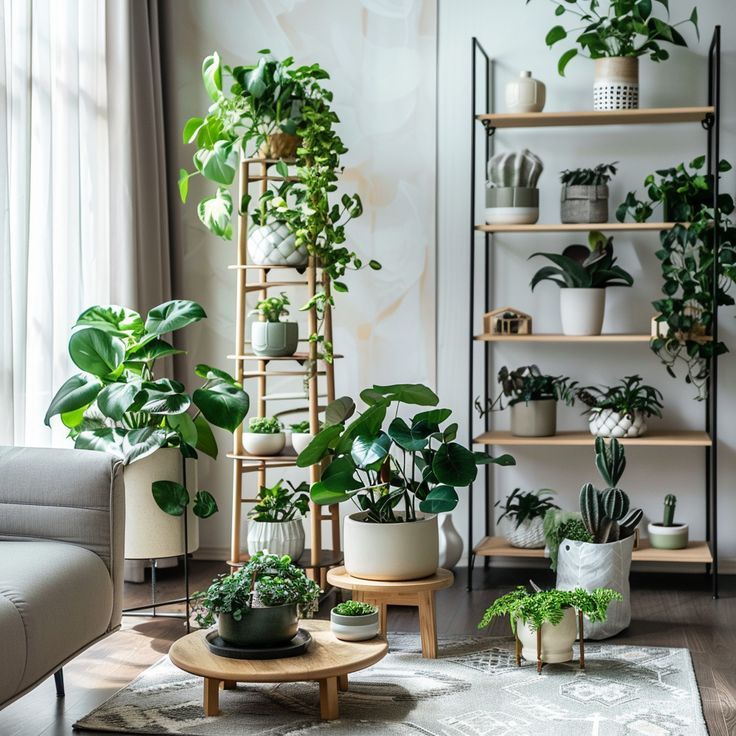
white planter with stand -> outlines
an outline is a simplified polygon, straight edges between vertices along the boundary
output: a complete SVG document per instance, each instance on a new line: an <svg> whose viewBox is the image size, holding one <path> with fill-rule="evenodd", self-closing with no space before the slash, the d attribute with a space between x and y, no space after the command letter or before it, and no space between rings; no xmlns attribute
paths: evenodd
<svg viewBox="0 0 736 736"><path fill-rule="evenodd" d="M560 302L562 329L564 335L597 335L601 334L604 317L606 292L605 288L560 288Z"/></svg>
<svg viewBox="0 0 736 736"><path fill-rule="evenodd" d="M541 625L541 661L545 663L559 663L571 661L573 657L573 645L577 636L577 617L573 608L567 608L564 612L562 621L556 625L546 622ZM517 620L517 635L522 645L521 654L526 661L537 662L537 632L531 629L529 624Z"/></svg>

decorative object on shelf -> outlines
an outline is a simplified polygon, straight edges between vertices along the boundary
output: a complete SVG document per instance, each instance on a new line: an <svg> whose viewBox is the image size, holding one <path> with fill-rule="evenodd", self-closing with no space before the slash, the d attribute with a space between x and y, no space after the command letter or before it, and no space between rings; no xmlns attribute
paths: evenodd
<svg viewBox="0 0 736 736"><path fill-rule="evenodd" d="M689 529L688 524L674 522L674 518L677 498L672 494L666 494L664 501L664 514L662 523L650 522L647 529L650 544L653 548L671 550L683 549L688 547L689 535Z"/></svg>
<svg viewBox="0 0 736 736"><path fill-rule="evenodd" d="M458 501L456 488L468 486L476 477L478 464L512 465L515 461L509 454L494 458L480 452L475 453L455 442L457 424L440 427L451 415L451 409L429 408L416 414L408 421L391 411L387 427L383 428L389 409L401 405L436 407L440 400L429 388L420 384L396 384L369 388L360 393L366 409L348 424L355 411L355 403L344 396L326 408L324 427L297 459L297 466L306 467L330 459L321 477L311 488L311 498L318 506L336 504L352 499L361 511L347 516L344 521L345 567L352 577L374 580L410 580L431 576L437 570L439 549L437 513L453 511Z"/></svg>
<svg viewBox="0 0 736 736"><path fill-rule="evenodd" d="M505 520L507 521L503 530L504 535L511 546L530 549L544 548L545 544L545 537L543 527L544 517L548 510L560 508L552 500L555 491L547 488L534 491L522 492L520 488L515 488L502 505L500 498L494 506L503 510L496 522L498 526Z"/></svg>
<svg viewBox="0 0 736 736"><path fill-rule="evenodd" d="M503 401L504 397L509 399L506 405L511 408L511 433L516 436L527 436L531 437L550 436L556 434L556 402L561 399L569 406L574 403L574 390L577 383L564 376L554 376L543 374L535 364L521 367L511 371L505 366L498 371L497 380L501 387L501 393L493 400L487 398L485 408L476 397L475 406L481 418L486 412L504 409Z"/></svg>
<svg viewBox="0 0 736 736"><path fill-rule="evenodd" d="M479 629L489 626L494 618L508 615L512 631L516 640L516 665L520 665L520 658L537 663L537 672L541 673L543 663L566 663L573 659L573 644L578 635L578 628L580 624L580 668L584 670L584 633L582 629L583 614L592 622L605 622L610 603L621 600L621 595L615 590L600 588L589 591L579 588L572 590L541 590L537 588L530 593L525 586L518 586L515 590L496 599L487 609L478 625Z"/></svg>
<svg viewBox="0 0 736 736"><path fill-rule="evenodd" d="M271 296L258 302L255 309L250 313L260 315L263 319L252 323L251 330L251 338L253 350L255 354L271 357L281 357L294 355L298 345L298 323L281 319L289 314L286 308L290 303L287 294L281 291L280 296Z"/></svg>
<svg viewBox="0 0 736 736"><path fill-rule="evenodd" d="M304 244L296 246L296 237L292 231L284 222L274 221L252 227L249 233L247 248L249 257L254 265L273 266L291 266L296 267L305 266L309 257Z"/></svg>
<svg viewBox="0 0 736 736"><path fill-rule="evenodd" d="M691 22L699 39L697 8L693 8L689 18L674 24L657 16L650 0L620 0L610 3L606 11L601 13L599 0L583 0L573 5L557 4L555 16L570 14L575 16L573 30L560 25L553 26L544 38L549 47L567 38L569 34L577 33L574 46L563 53L558 62L558 73L563 76L568 63L579 54L592 58L595 64L594 110L610 110L639 108L638 60L640 56L648 55L653 62L660 62L669 59L669 52L660 45L665 42L678 46L687 46L687 42L676 28L684 23ZM663 4L668 11L666 0Z"/></svg>
<svg viewBox="0 0 736 736"><path fill-rule="evenodd" d="M506 113L531 113L540 112L544 109L546 98L546 88L544 83L532 77L531 71L521 71L518 78L508 82L505 86L505 93Z"/></svg>
<svg viewBox="0 0 736 736"><path fill-rule="evenodd" d="M297 454L301 453L313 439L314 435L310 433L310 424L309 420L305 420L290 425L291 444Z"/></svg>
<svg viewBox="0 0 736 736"><path fill-rule="evenodd" d="M590 386L577 388L576 397L589 408L589 427L592 435L599 437L633 438L643 435L647 432L647 419L652 416L662 417L662 396L659 390L643 383L639 374L622 378L617 385L609 387Z"/></svg>
<svg viewBox="0 0 736 736"><path fill-rule="evenodd" d="M331 609L330 618L330 628L336 638L345 641L365 641L375 638L379 633L379 613L377 607L369 603L353 600L347 600Z"/></svg>
<svg viewBox="0 0 736 736"><path fill-rule="evenodd" d="M461 558L463 553L464 545L462 537L454 525L452 514L448 513L442 513L438 515L438 534L439 550L438 567L450 570L454 569Z"/></svg>
<svg viewBox="0 0 736 736"><path fill-rule="evenodd" d="M539 214L539 190L536 185L543 170L543 162L526 148L519 152L497 154L488 161L487 168L488 177L486 195L485 221L489 224L531 224L537 222Z"/></svg>
<svg viewBox="0 0 736 736"><path fill-rule="evenodd" d="M560 285L560 299L562 330L565 335L601 335L605 309L606 288L617 286L631 286L634 278L617 264L613 252L613 237L606 238L600 231L590 231L587 246L578 244L567 246L562 254L536 252L529 257L543 256L556 265L541 268L533 277L530 285L532 290L541 282L546 280Z"/></svg>
<svg viewBox="0 0 736 736"><path fill-rule="evenodd" d="M513 335L527 335L532 334L532 316L518 309L511 307L502 307L491 311L485 314L483 318L483 324L484 334Z"/></svg>
<svg viewBox="0 0 736 736"><path fill-rule="evenodd" d="M571 590L581 587L587 590L603 587L617 591L623 597L610 606L608 619L602 622L588 619L585 623L585 638L601 639L613 636L629 626L631 618L629 587L629 574L636 529L644 516L641 509L631 508L628 495L617 486L626 466L624 449L615 438L608 442L599 436L595 441L596 466L606 485L605 491L598 490L590 483L583 484L580 494L580 510L583 523L592 538L591 542L563 539L558 550L557 567L557 588Z"/></svg>
<svg viewBox="0 0 736 736"><path fill-rule="evenodd" d="M617 161L610 164L599 164L593 169L583 169L565 170L561 172L561 223L604 223L608 221L608 203L609 193L608 184L617 171L616 167Z"/></svg>
<svg viewBox="0 0 736 736"><path fill-rule="evenodd" d="M309 485L305 481L295 487L291 482L281 479L270 488L263 486L259 489L258 501L249 514L247 542L248 552L251 556L259 552L267 552L281 556L287 555L294 560L299 560L305 548L305 534L303 519L309 511Z"/></svg>
<svg viewBox="0 0 736 736"><path fill-rule="evenodd" d="M242 434L244 448L249 454L257 456L271 456L280 454L285 446L285 434L282 429L281 423L274 417L252 417L249 421L249 431Z"/></svg>

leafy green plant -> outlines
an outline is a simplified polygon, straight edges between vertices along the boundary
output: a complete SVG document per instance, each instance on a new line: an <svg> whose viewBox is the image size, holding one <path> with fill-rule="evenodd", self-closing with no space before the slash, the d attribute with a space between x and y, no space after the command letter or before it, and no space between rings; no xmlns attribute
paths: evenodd
<svg viewBox="0 0 736 736"><path fill-rule="evenodd" d="M348 424L355 411L355 403L348 397L341 397L327 407L324 427L297 458L297 466L304 467L330 460L320 480L311 486L311 498L318 505L326 505L352 500L366 515L366 521L378 523L414 522L418 511L431 514L451 511L459 501L456 488L469 486L476 477L478 464L513 465L516 461L507 454L494 459L484 453L470 451L455 441L458 429L456 422L441 428L451 415L451 409L432 408L416 413L408 422L398 414L401 405L437 407L439 399L429 388L420 384L397 384L384 386L375 385L359 394L367 408ZM384 429L389 409L395 410Z"/></svg>
<svg viewBox="0 0 736 736"><path fill-rule="evenodd" d="M544 516L549 509L556 509L560 508L551 500L555 491L548 489L541 489L534 491L522 492L520 488L516 488L507 497L503 505L500 500L495 503L495 507L501 508L502 512L497 520L498 524L505 518L515 521L515 528L519 528L522 523Z"/></svg>
<svg viewBox="0 0 736 736"><path fill-rule="evenodd" d="M250 433L259 434L279 434L282 430L282 426L278 419L274 417L252 417L249 421L248 430Z"/></svg>
<svg viewBox="0 0 736 736"><path fill-rule="evenodd" d="M589 620L601 622L606 620L608 607L613 600L622 600L622 594L610 589L598 588L590 592L580 588L568 591L554 589L529 592L525 586L518 586L515 590L496 599L486 610L478 626L478 629L488 627L494 618L509 615L512 632L516 634L518 622L526 624L534 631L538 631L546 622L556 627L562 621L565 609L572 608L585 614Z"/></svg>
<svg viewBox="0 0 736 736"><path fill-rule="evenodd" d="M377 608L372 604L360 601L348 600L338 604L332 609L336 614L344 616L364 616L373 614L377 612Z"/></svg>
<svg viewBox="0 0 736 736"><path fill-rule="evenodd" d="M288 316L289 312L286 308L290 303L286 293L281 292L280 296L272 296L257 302L256 309L251 312L251 314L258 314L265 318L265 321L273 323L280 322L282 317Z"/></svg>
<svg viewBox="0 0 736 736"><path fill-rule="evenodd" d="M578 399L594 411L609 409L624 415L632 415L636 412L640 412L647 416L662 416L662 393L654 387L643 384L643 380L638 374L621 379L618 384L610 387L602 387L590 386L578 388L576 394Z"/></svg>
<svg viewBox="0 0 736 736"><path fill-rule="evenodd" d="M293 433L301 434L310 432L310 420L304 420L299 422L291 424L290 428Z"/></svg>
<svg viewBox="0 0 736 736"><path fill-rule="evenodd" d="M562 184L570 186L589 185L601 186L609 183L617 172L616 164L619 162L614 162L610 164L600 164L593 168L581 168L561 171L560 179Z"/></svg>
<svg viewBox="0 0 736 736"><path fill-rule="evenodd" d="M600 231L591 231L588 238L588 246L577 244L566 247L562 254L536 252L529 257L543 256L556 265L543 267L536 272L530 283L532 291L542 281L552 281L562 288L604 288L616 286L631 286L634 278L617 264L613 252L612 237L606 238Z"/></svg>
<svg viewBox="0 0 736 736"><path fill-rule="evenodd" d="M291 482L280 479L276 484L269 488L264 486L260 488L257 496L258 501L251 510L249 514L250 519L261 522L287 522L295 518L298 514L302 517L306 516L309 510L309 486L307 482L303 482L295 487Z"/></svg>
<svg viewBox="0 0 736 736"><path fill-rule="evenodd" d="M556 571L560 545L564 539L591 543L593 539L584 524L580 513L554 509L550 509L544 516L543 529L549 556L551 570Z"/></svg>
<svg viewBox="0 0 736 736"><path fill-rule="evenodd" d="M693 8L689 18L674 24L669 23L668 0L657 0L667 9L667 21L654 15L652 0L610 0L606 13L602 12L600 0L554 0L556 16L572 15L574 27L566 29L563 25L554 25L546 35L545 42L550 47L576 33L574 40L575 45L562 54L558 63L558 72L563 77L567 64L578 55L594 59L608 57L636 57L646 55L653 61L660 62L669 59L669 52L660 45L667 42L676 46L687 46L687 41L676 28L686 23L692 23L699 41L697 8Z"/></svg>

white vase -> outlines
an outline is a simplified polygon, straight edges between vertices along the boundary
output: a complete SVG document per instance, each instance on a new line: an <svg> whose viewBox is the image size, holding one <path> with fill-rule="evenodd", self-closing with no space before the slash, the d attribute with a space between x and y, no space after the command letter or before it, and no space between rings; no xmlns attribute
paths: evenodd
<svg viewBox="0 0 736 736"><path fill-rule="evenodd" d="M605 300L606 290L602 288L560 288L560 303L562 331L566 335L601 335L605 309Z"/></svg>
<svg viewBox="0 0 736 736"><path fill-rule="evenodd" d="M594 103L594 110L599 111L626 109L635 109L639 107L639 66L637 57L603 57L595 60Z"/></svg>
<svg viewBox="0 0 736 736"><path fill-rule="evenodd" d="M277 522L264 522L253 520L248 520L247 546L249 555L253 555L260 551L264 551L281 556L288 555L295 561L299 559L304 551L305 545L305 532L302 519L296 518L289 521Z"/></svg>
<svg viewBox="0 0 736 736"><path fill-rule="evenodd" d="M294 234L285 223L272 222L265 225L252 228L248 235L247 251L253 265L276 266L282 265L295 267L307 264L308 254L305 245L296 246Z"/></svg>
<svg viewBox="0 0 736 736"><path fill-rule="evenodd" d="M261 433L243 432L242 435L244 448L249 454L259 456L269 456L278 455L285 447L285 432L271 433Z"/></svg>
<svg viewBox="0 0 736 736"><path fill-rule="evenodd" d="M541 660L546 663L559 663L571 661L573 657L573 644L577 636L577 624L575 610L570 608L564 610L562 621L557 626L545 621L541 628ZM522 646L521 654L526 661L537 662L537 632L531 629L528 623L517 621L517 634Z"/></svg>
<svg viewBox="0 0 736 736"><path fill-rule="evenodd" d="M452 516L449 512L438 515L439 552L438 567L451 570L455 567L460 560L462 556L464 546L462 538L454 525Z"/></svg>
<svg viewBox="0 0 736 736"><path fill-rule="evenodd" d="M531 77L531 71L521 71L518 78L507 83L505 87L505 94L506 112L511 113L521 113L542 112L546 99L546 88L543 82Z"/></svg>
<svg viewBox="0 0 736 736"><path fill-rule="evenodd" d="M589 428L592 435L601 437L632 438L644 435L647 430L646 416L640 411L636 410L630 414L623 414L612 409L591 410L589 417Z"/></svg>

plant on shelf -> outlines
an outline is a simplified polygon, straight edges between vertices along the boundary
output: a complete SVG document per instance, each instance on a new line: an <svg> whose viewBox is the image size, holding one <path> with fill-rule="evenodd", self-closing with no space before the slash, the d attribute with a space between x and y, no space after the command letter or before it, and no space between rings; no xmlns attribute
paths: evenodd
<svg viewBox="0 0 736 736"><path fill-rule="evenodd" d="M643 383L643 379L637 374L620 380L618 384L610 387L591 386L578 388L576 394L578 399L589 408L589 427L592 435L599 437L635 437L643 435L647 430L647 418L653 416L662 417L662 394L655 388Z"/></svg>
<svg viewBox="0 0 736 736"><path fill-rule="evenodd" d="M281 424L276 417L252 417L248 424L248 431L242 433L243 443L245 449L249 454L257 456L271 456L279 454L285 447L285 435Z"/></svg>
<svg viewBox="0 0 736 736"><path fill-rule="evenodd" d="M306 434L310 432L310 420L303 420L292 424L290 426L292 433L302 434Z"/></svg>
<svg viewBox="0 0 736 736"><path fill-rule="evenodd" d="M593 168L580 168L569 170L563 170L560 177L561 183L567 186L600 186L607 185L612 179L617 172L617 161L610 164L599 164Z"/></svg>
<svg viewBox="0 0 736 736"><path fill-rule="evenodd" d="M588 237L588 245L575 244L566 247L562 254L535 252L530 258L542 256L555 265L542 267L533 277L530 285L532 290L543 281L551 281L560 287L560 302L563 333L567 335L596 335L601 333L605 308L606 288L619 286L630 287L633 283L633 277L616 263L613 248L613 237L606 238L600 231L591 231Z"/></svg>
<svg viewBox="0 0 736 736"><path fill-rule="evenodd" d="M331 630L338 639L346 641L362 641L374 638L379 633L380 625L378 608L370 603L352 600L348 600L339 604L332 609L330 614Z"/></svg>
<svg viewBox="0 0 736 736"><path fill-rule="evenodd" d="M658 549L683 549L688 546L689 530L688 524L682 523L675 523L674 519L677 499L673 494L666 494L664 501L663 522L649 522L648 527L649 541L652 547Z"/></svg>
<svg viewBox="0 0 736 736"><path fill-rule="evenodd" d="M617 162L609 164L600 164L593 168L581 168L562 171L560 177L562 185L561 202L561 223L602 223L608 221L608 199L609 195L608 184L617 172L616 166Z"/></svg>
<svg viewBox="0 0 736 736"><path fill-rule="evenodd" d="M541 489L534 491L522 492L520 488L515 488L503 503L499 499L494 505L503 511L497 519L497 524L501 524L502 520L507 519L505 534L508 543L515 547L526 548L544 548L545 540L543 529L543 519L548 510L560 508L552 500L555 491L548 489Z"/></svg>
<svg viewBox="0 0 736 736"><path fill-rule="evenodd" d="M291 304L286 293L282 292L279 296L271 296L257 302L255 309L251 311L250 315L259 315L261 319L253 322L251 328L251 338L254 354L270 357L284 357L294 355L298 345L298 323L283 319L289 315L287 307Z"/></svg>
<svg viewBox="0 0 736 736"><path fill-rule="evenodd" d="M297 458L297 466L306 467L329 460L320 480L311 486L311 498L317 505L328 505L352 500L360 511L345 518L345 566L350 573L367 578L376 575L386 580L416 579L430 575L436 570L438 561L437 513L452 511L458 502L457 488L468 486L476 477L478 464L511 465L515 461L507 454L494 459L484 453L475 453L455 442L458 426L454 423L442 427L451 415L451 409L437 408L439 400L435 393L422 384L396 384L369 388L360 393L366 406L363 412L349 422L355 411L355 403L346 396L327 406L324 427ZM427 408L406 419L398 414L403 405Z"/></svg>
<svg viewBox="0 0 736 736"><path fill-rule="evenodd" d="M290 425L291 433L291 442L295 451L299 454L305 449L314 436L310 431L310 420L305 420ZM322 423L319 424L320 428L322 428Z"/></svg>
<svg viewBox="0 0 736 736"><path fill-rule="evenodd" d="M532 224L537 222L539 214L539 195L538 182L543 170L542 160L526 148L518 152L496 154L487 162L487 174L485 220L487 224Z"/></svg>

